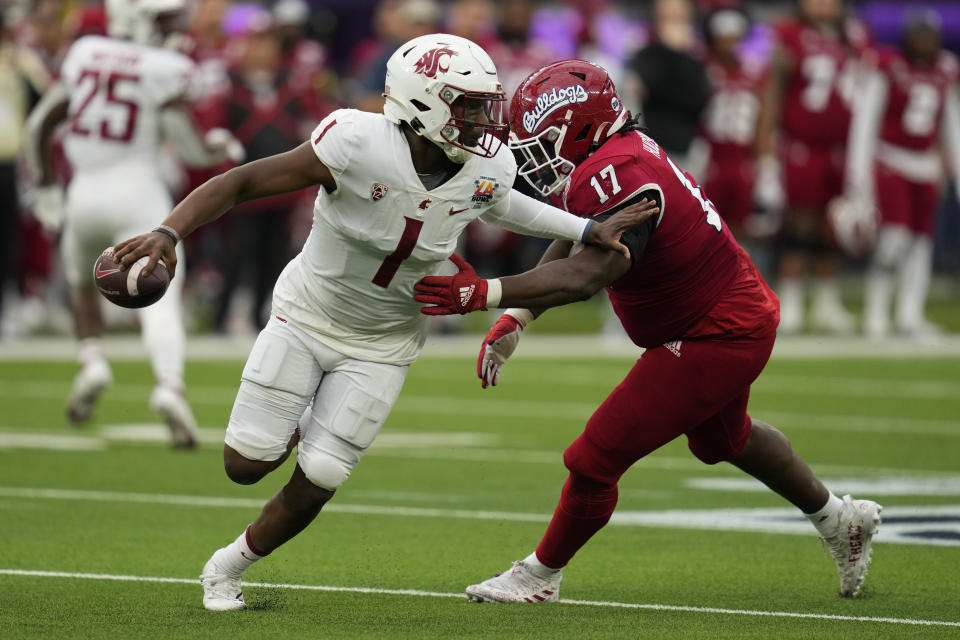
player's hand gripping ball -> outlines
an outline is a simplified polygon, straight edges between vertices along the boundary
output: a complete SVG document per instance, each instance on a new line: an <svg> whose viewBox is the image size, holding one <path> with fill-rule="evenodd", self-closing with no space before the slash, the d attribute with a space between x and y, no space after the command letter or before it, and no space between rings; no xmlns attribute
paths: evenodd
<svg viewBox="0 0 960 640"><path fill-rule="evenodd" d="M113 247L107 247L94 264L94 275L97 288L106 299L119 306L127 308L141 308L151 305L163 296L170 282L169 272L162 260L157 263L150 274L142 272L150 259L146 255L132 264L125 270L121 271L119 263L115 260Z"/></svg>

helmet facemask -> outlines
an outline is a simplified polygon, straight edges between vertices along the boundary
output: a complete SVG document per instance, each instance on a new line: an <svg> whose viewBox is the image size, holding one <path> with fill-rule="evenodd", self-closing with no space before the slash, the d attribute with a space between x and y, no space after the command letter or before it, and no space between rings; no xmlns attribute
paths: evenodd
<svg viewBox="0 0 960 640"><path fill-rule="evenodd" d="M518 172L542 196L553 195L564 188L575 168L594 152L613 134L621 129L629 116L619 99L612 81L601 67L579 60L565 60L543 67L526 78L513 97L510 108L511 131L509 144L511 149L520 155Z"/></svg>
<svg viewBox="0 0 960 640"><path fill-rule="evenodd" d="M439 96L449 109L450 117L440 131L440 136L444 142L457 148L485 158L494 157L499 150L509 129L504 116L505 95L501 92L488 92L464 91L450 85L445 85L440 89Z"/></svg>
<svg viewBox="0 0 960 640"><path fill-rule="evenodd" d="M533 188L540 195L545 197L562 189L575 167L573 163L557 154L556 149L560 147L567 132L567 124L561 127L551 126L534 136L522 140L514 133L510 134L509 145L512 151L521 155L523 162L519 163L518 172Z"/></svg>

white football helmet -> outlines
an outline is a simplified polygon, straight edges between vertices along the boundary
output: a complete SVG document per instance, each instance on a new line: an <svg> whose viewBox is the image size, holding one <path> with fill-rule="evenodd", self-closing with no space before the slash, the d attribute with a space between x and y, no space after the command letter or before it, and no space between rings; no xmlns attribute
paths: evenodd
<svg viewBox="0 0 960 640"><path fill-rule="evenodd" d="M464 38L447 34L429 34L409 41L400 47L387 62L384 115L394 123L407 122L415 132L441 147L450 159L459 163L466 162L468 153L492 158L499 149L509 129L504 117L505 95L494 64L486 52L476 44ZM476 142L463 138L464 130L478 130L483 134Z"/></svg>
<svg viewBox="0 0 960 640"><path fill-rule="evenodd" d="M163 45L162 36L157 33L156 24L157 17L163 14L180 12L185 10L185 0L106 0L107 26L107 32L112 37L128 39L141 44Z"/></svg>

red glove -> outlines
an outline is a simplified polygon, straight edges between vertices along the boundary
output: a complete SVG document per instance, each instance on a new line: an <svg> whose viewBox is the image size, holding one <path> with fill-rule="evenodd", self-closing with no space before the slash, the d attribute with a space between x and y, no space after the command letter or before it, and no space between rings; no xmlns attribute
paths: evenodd
<svg viewBox="0 0 960 640"><path fill-rule="evenodd" d="M473 267L457 254L452 254L450 259L459 268L459 272L452 276L427 276L414 285L416 293L413 299L432 306L421 307L421 313L428 315L448 315L456 313L463 314L486 309L488 282L477 275Z"/></svg>
<svg viewBox="0 0 960 640"><path fill-rule="evenodd" d="M504 313L498 320L488 333L482 344L477 363L477 374L481 381L482 388L497 385L502 367L515 349L524 326L519 320L508 313Z"/></svg>

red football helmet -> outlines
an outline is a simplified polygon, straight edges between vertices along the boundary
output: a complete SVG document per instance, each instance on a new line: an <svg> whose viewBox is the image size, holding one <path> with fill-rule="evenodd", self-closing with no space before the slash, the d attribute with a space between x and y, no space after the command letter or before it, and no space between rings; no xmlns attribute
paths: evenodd
<svg viewBox="0 0 960 640"><path fill-rule="evenodd" d="M527 77L517 90L511 102L509 146L523 155L524 161L518 171L541 195L546 196L561 189L576 166L597 149L604 140L623 126L628 114L617 94L613 83L604 69L591 63L579 60L566 60L546 66Z"/></svg>

